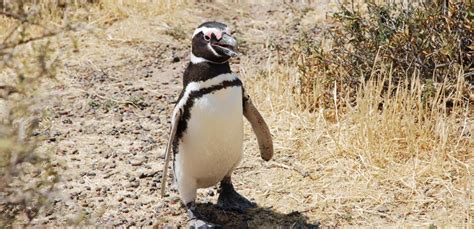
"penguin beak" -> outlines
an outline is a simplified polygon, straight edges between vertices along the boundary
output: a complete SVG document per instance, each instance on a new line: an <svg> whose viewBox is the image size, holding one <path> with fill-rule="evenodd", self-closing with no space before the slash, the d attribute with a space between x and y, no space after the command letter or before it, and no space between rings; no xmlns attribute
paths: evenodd
<svg viewBox="0 0 474 229"><path fill-rule="evenodd" d="M235 50L237 45L237 41L231 36L225 33L224 33L221 38L220 40L211 41L211 44L214 49L219 49L221 52L230 57L234 57L238 55L238 54Z"/></svg>

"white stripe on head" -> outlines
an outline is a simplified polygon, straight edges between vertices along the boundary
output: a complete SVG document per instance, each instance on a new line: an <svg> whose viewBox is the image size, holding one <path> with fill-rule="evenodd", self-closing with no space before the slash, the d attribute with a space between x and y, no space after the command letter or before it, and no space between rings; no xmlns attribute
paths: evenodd
<svg viewBox="0 0 474 229"><path fill-rule="evenodd" d="M208 49L210 49L215 56L220 57L221 57L221 55L217 53L214 49L214 47L213 49L210 43L207 44Z"/></svg>
<svg viewBox="0 0 474 229"><path fill-rule="evenodd" d="M206 35L210 35L209 36L213 33L216 34L220 34L224 31L221 31L221 30L217 28L207 27L201 27L199 28L198 28L194 31L193 36L193 37L201 32ZM227 29L226 27L226 31L227 33Z"/></svg>

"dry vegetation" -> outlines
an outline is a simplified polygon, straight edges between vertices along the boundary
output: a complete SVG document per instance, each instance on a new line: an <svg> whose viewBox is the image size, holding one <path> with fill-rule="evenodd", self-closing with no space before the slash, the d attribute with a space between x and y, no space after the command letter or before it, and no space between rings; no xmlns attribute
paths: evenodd
<svg viewBox="0 0 474 229"><path fill-rule="evenodd" d="M51 194L58 180L58 176L50 161L49 154L38 153L36 149L43 139L37 135L36 131L40 122L42 110L40 102L42 98L38 89L44 80L54 78L59 65L59 55L55 48L56 38L74 29L65 20L63 26L44 23L50 15L31 4L21 1L12 3L3 1L0 6L0 41L0 162L0 220L0 225L11 225L19 214L26 216L25 222L30 222L37 216L42 208L51 204Z"/></svg>
<svg viewBox="0 0 474 229"><path fill-rule="evenodd" d="M472 60L473 56L473 5L452 3L448 15L441 15L440 8L413 8L405 12L397 5L349 4L338 10L336 3L277 3L229 2L197 3L193 8L188 1L121 1L103 0L92 3L76 1L65 4L37 4L40 13L32 24L27 36L8 40L6 34L21 22L8 16L0 16L0 51L7 61L4 49L20 60L0 65L0 86L9 85L25 94L1 97L1 176L0 197L1 223L64 224L154 225L186 223L185 214L174 193L162 201L154 187L159 179L159 172L144 178L135 186L134 172L149 166L151 171L161 170L161 154L166 137L167 123L179 85L177 78L187 61L188 46L187 39L195 26L204 20L217 19L232 25L240 42L243 55L232 64L247 86L250 95L265 117L274 136L275 159L267 164L258 160L256 141L246 125L245 158L234 179L243 194L252 198L262 207L247 215L215 212L217 221L230 227L243 226L281 225L303 227L319 222L323 227L339 227L343 225L401 225L472 226L474 214L473 174L474 148ZM3 111L13 105L25 110L45 105L37 130L37 137L25 144L18 140L18 121L30 117L33 112L14 114ZM20 174L11 173L13 167L21 167L10 155L39 155L52 163L29 163ZM36 35L48 37L31 44L25 53L2 48L11 41L26 41ZM48 191L41 192L29 178L33 176L46 181L59 172L62 177L59 185L44 183ZM21 83L9 80L13 76L36 76L37 71L43 76L57 76L57 81L50 80ZM5 212L11 193L22 194L14 207ZM130 165L128 161L143 155L147 160L139 167ZM215 196L204 190L199 195L200 201L215 201ZM32 59L45 69L19 64ZM144 134L159 140L140 145ZM42 88L33 91L27 88L41 81ZM36 98L23 105L24 98ZM41 194L36 197L25 190ZM110 170L102 172L102 164ZM38 204L32 198L44 201Z"/></svg>

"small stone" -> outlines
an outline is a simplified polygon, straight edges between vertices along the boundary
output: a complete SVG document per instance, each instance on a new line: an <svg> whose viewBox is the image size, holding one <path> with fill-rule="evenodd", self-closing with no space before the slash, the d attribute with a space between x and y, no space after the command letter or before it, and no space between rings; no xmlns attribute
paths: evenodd
<svg viewBox="0 0 474 229"><path fill-rule="evenodd" d="M377 211L381 213L385 213L389 211L385 204L383 204L379 206L376 208Z"/></svg>
<svg viewBox="0 0 474 229"><path fill-rule="evenodd" d="M214 197L214 191L211 189L208 190L208 195L212 197L213 195Z"/></svg>
<svg viewBox="0 0 474 229"><path fill-rule="evenodd" d="M143 164L145 162L143 160L139 160L133 159L135 160L131 160L130 163L132 166L139 166Z"/></svg>
<svg viewBox="0 0 474 229"><path fill-rule="evenodd" d="M127 187L136 188L139 186L139 182L135 181L133 182L131 182L127 184Z"/></svg>
<svg viewBox="0 0 474 229"><path fill-rule="evenodd" d="M157 213L160 213L163 207L164 207L164 203L160 202L160 204L159 202L155 208L155 212Z"/></svg>
<svg viewBox="0 0 474 229"><path fill-rule="evenodd" d="M124 223L120 220L117 220L113 222L113 225L117 227L118 226L122 225Z"/></svg>
<svg viewBox="0 0 474 229"><path fill-rule="evenodd" d="M167 201L171 204L176 204L180 202L180 198L177 196L173 196L169 197Z"/></svg>
<svg viewBox="0 0 474 229"><path fill-rule="evenodd" d="M123 207L120 211L124 213L128 213L129 211L129 209L124 207L124 209Z"/></svg>
<svg viewBox="0 0 474 229"><path fill-rule="evenodd" d="M62 121L64 124L72 124L72 120L70 119L66 119Z"/></svg>

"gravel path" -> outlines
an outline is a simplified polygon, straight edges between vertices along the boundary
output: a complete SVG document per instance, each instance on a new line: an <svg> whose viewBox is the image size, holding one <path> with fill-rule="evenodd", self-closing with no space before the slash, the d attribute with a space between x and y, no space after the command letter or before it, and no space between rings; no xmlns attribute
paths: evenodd
<svg viewBox="0 0 474 229"><path fill-rule="evenodd" d="M65 63L66 68L58 84L51 88L51 105L47 110L48 117L42 124L48 139L40 149L53 154L54 162L62 177L58 189L59 193L53 207L33 223L60 225L66 223L137 226L185 225L187 218L176 192L173 188L168 197L162 200L159 194L163 156L169 126L169 116L181 86L181 75L188 61L189 41L160 31L161 17L146 19L130 18L117 22L103 31L102 36L81 35L82 50ZM248 58L255 58L255 68L261 68L267 54L261 51L270 42L284 50L290 47L291 38L281 35L292 31L296 32L299 26L291 9L276 5L267 5L264 12L250 5L245 13L238 10L230 14L219 14L216 18L235 26L237 35L241 38L241 50ZM199 191L200 207L215 221L230 227L250 227L263 224L280 225L311 226L304 215L298 212L286 214L276 212L268 207L259 208L245 214L220 211L211 204L216 202L217 192L216 187ZM184 23L178 27L189 34L197 24L192 21L202 21L218 7L228 7L221 5L200 4L197 9L180 12L188 18L179 17ZM151 32L138 40L124 38L135 35L134 29ZM232 65L235 72L241 70L237 59ZM153 41L145 41L151 37Z"/></svg>

